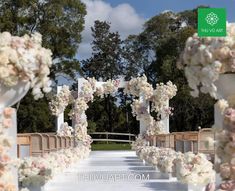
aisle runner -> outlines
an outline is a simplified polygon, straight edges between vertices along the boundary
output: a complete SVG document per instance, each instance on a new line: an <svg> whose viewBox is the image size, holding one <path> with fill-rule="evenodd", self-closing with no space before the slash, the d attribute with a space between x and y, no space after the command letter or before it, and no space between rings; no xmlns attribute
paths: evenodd
<svg viewBox="0 0 235 191"><path fill-rule="evenodd" d="M90 157L74 167L69 169L62 175L56 177L46 186L45 191L113 191L185 191L187 187L177 182L171 182L153 168L151 166L145 165L137 158L134 152L130 151L92 151Z"/></svg>

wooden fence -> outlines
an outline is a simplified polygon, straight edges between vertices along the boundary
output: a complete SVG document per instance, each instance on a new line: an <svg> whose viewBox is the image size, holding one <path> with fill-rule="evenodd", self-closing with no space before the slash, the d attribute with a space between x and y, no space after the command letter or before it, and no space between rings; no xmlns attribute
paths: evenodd
<svg viewBox="0 0 235 191"><path fill-rule="evenodd" d="M94 132L89 134L92 136L92 140L95 141L99 141L108 143L109 142L117 142L132 143L135 139L136 135L127 133L119 133L103 132ZM111 136L114 137L127 137L127 139L123 139L117 138L119 139L114 138L110 138ZM98 135L99 135L99 138L96 138L93 136ZM104 136L103 138L101 137L100 139L100 136Z"/></svg>
<svg viewBox="0 0 235 191"><path fill-rule="evenodd" d="M215 145L209 145L209 148L206 144L209 138L215 141L215 135L213 129L209 128L204 128L199 131L179 132L175 132L168 134L162 134L150 137L146 137L149 141L151 146L170 148L180 152L186 152L191 151L195 153L204 153L209 155L213 160L215 152ZM67 148L74 147L75 143L73 137L69 137L59 136L54 133L27 133L25 134L18 134L17 141L18 158L23 157L23 151L27 150L29 156L42 156L43 154ZM106 137L104 138L93 138L93 141L118 142L125 142L130 143L134 141L136 135L133 134L121 133L97 132L93 133L90 135L101 135ZM127 136L127 139L110 139L110 136Z"/></svg>
<svg viewBox="0 0 235 191"><path fill-rule="evenodd" d="M167 148L171 148L177 151L182 153L190 151L196 153L203 153L209 155L212 159L213 161L215 154L215 146L213 143L212 145L208 144L208 138L212 139L210 140L215 140L215 134L212 128L204 128L199 131L179 132L175 132L168 134L164 134L148 137L147 138L149 141L151 146L154 146Z"/></svg>

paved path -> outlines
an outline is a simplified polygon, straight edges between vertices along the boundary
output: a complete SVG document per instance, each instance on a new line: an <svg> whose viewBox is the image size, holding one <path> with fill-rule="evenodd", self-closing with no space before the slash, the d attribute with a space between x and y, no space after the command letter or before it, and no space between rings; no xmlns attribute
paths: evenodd
<svg viewBox="0 0 235 191"><path fill-rule="evenodd" d="M45 191L186 191L186 187L178 182L174 181L170 181L160 173L155 170L154 168L144 164L138 159L133 151L93 151L89 158L70 168L65 172L63 174L56 177L46 185Z"/></svg>

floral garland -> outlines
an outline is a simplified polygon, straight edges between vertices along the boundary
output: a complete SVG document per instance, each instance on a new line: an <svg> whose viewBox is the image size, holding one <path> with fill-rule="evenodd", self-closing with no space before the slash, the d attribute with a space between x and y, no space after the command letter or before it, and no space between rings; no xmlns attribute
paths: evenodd
<svg viewBox="0 0 235 191"><path fill-rule="evenodd" d="M27 187L34 186L39 187L37 186L42 186L54 176L60 172L62 172L66 169L73 164L74 164L83 159L88 157L90 152L90 148L85 146L80 146L74 148L62 150L44 155L43 157L30 157L22 159L19 164L18 170L20 187Z"/></svg>
<svg viewBox="0 0 235 191"><path fill-rule="evenodd" d="M72 100L72 96L68 86L64 85L58 95L54 96L54 97L49 103L49 107L52 113L52 115L59 116L57 115L61 114Z"/></svg>
<svg viewBox="0 0 235 191"><path fill-rule="evenodd" d="M52 63L52 54L51 50L43 48L41 45L42 43L42 37L40 33L35 33L30 36L25 34L23 37L13 36L8 32L0 33L0 79L1 83L8 87L16 86L20 81L26 82L30 82L32 89L32 93L35 99L43 98L43 92L47 93L52 90L50 89L51 82L48 76L50 72L49 68L51 67Z"/></svg>
<svg viewBox="0 0 235 191"><path fill-rule="evenodd" d="M235 109L225 106L228 106L228 104L224 104L224 107L221 107L221 111L225 111L223 112L224 118L224 125L222 129L216 129L218 130L217 135L217 144L216 153L220 160L220 164L219 171L221 176L223 180L231 180L235 181L235 159L234 161L235 151L234 147L235 141Z"/></svg>
<svg viewBox="0 0 235 191"><path fill-rule="evenodd" d="M222 38L218 37L213 38L209 37L203 38L198 37L197 33L192 36L194 37L189 37L186 43L185 48L178 63L178 67L181 69L184 69L187 80L189 85L192 90L191 95L195 97L199 96L199 90L203 93L209 93L213 98L218 98L217 89L215 85L215 81L218 80L220 74L230 72L235 72L235 23L227 23L227 36Z"/></svg>
<svg viewBox="0 0 235 191"><path fill-rule="evenodd" d="M1 119L0 126L0 151L1 149L0 156L0 163L1 167L0 180L0 188L3 190L16 190L16 188L14 184L12 183L13 181L13 175L11 174L11 170L13 163L8 153L9 150L12 146L12 141L11 137L7 136L5 131L10 128L12 127L12 119L13 109L11 108L5 108L2 115L0 115Z"/></svg>

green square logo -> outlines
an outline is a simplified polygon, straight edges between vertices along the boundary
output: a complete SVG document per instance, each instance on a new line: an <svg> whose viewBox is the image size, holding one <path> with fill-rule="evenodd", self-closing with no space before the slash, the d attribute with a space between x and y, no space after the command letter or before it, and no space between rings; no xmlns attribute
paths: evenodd
<svg viewBox="0 0 235 191"><path fill-rule="evenodd" d="M198 36L201 37L222 37L226 36L226 10L223 8L198 8Z"/></svg>

